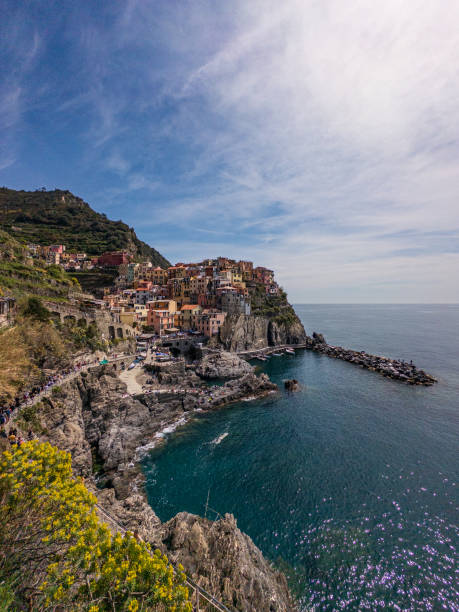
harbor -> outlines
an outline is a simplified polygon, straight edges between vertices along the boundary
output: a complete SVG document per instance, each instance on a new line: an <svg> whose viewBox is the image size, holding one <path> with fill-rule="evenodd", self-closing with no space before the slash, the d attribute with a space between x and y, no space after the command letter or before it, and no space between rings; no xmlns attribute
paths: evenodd
<svg viewBox="0 0 459 612"><path fill-rule="evenodd" d="M295 355L295 350L300 349L311 350L335 359L340 359L381 375L385 377L412 385L432 386L438 381L433 376L418 368L412 361L408 362L367 353L363 351L358 351L328 344L322 334L314 332L312 337L307 337L307 344L295 345L272 346L250 351L239 352L240 356L248 360L256 360L264 362L273 357L279 357L283 355Z"/></svg>

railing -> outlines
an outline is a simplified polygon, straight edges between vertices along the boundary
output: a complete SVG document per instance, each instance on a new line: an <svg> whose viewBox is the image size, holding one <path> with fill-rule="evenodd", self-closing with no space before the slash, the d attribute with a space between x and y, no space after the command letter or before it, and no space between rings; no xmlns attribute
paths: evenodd
<svg viewBox="0 0 459 612"><path fill-rule="evenodd" d="M219 612L233 612L190 578L187 575L185 581L188 587L193 591L194 609L197 612L208 610L216 610ZM96 504L98 511L110 521L121 533L126 534L127 530L120 525L116 519L112 516L98 504ZM175 573L177 573L177 570L173 563L169 560L170 563Z"/></svg>

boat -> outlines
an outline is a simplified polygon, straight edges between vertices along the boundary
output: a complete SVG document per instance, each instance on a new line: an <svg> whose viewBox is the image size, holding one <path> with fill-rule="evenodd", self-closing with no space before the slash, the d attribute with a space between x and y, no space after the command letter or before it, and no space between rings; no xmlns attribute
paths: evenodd
<svg viewBox="0 0 459 612"><path fill-rule="evenodd" d="M285 349L285 352L289 354L293 354L293 355L295 354L295 350L290 348L286 348L288 349Z"/></svg>
<svg viewBox="0 0 459 612"><path fill-rule="evenodd" d="M261 355L260 355L256 357L258 358L257 359L264 362L265 361L267 361L267 358L265 356Z"/></svg>
<svg viewBox="0 0 459 612"><path fill-rule="evenodd" d="M282 356L282 353L278 352L274 352L270 355L277 357Z"/></svg>

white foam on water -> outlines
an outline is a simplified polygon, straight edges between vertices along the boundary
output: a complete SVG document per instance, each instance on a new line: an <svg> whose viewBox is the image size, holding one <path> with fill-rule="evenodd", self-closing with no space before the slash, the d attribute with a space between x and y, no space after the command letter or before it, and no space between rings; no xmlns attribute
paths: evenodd
<svg viewBox="0 0 459 612"><path fill-rule="evenodd" d="M178 427L186 423L187 420L184 416L175 422L166 426L160 431L156 433L154 439L146 444L141 446L137 447L136 452L136 459L138 460L141 458L156 446L160 440L165 438L169 434L173 433Z"/></svg>
<svg viewBox="0 0 459 612"><path fill-rule="evenodd" d="M229 434L228 432L225 432L213 440L210 442L216 445L220 444Z"/></svg>

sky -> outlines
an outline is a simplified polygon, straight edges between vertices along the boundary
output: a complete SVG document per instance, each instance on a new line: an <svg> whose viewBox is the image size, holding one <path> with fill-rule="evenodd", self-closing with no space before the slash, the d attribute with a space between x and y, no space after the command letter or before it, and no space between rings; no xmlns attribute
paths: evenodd
<svg viewBox="0 0 459 612"><path fill-rule="evenodd" d="M0 0L0 185L18 189L68 189L114 220L121 219L135 228L138 235L172 261L192 261L224 255L271 267L294 303L459 303L459 2L452 0L230 0L23 1Z"/></svg>

